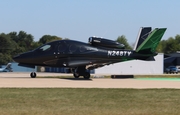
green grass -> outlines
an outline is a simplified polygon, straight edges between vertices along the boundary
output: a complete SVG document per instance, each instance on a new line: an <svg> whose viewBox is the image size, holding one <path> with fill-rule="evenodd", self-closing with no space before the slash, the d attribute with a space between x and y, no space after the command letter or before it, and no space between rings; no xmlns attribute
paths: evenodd
<svg viewBox="0 0 180 115"><path fill-rule="evenodd" d="M96 89L74 88L38 88L34 89L30 88L0 88L0 115L179 115L180 111L180 90L174 89L102 89L94 88Z"/></svg>
<svg viewBox="0 0 180 115"><path fill-rule="evenodd" d="M180 78L180 74L163 74L161 75L134 75L134 78Z"/></svg>

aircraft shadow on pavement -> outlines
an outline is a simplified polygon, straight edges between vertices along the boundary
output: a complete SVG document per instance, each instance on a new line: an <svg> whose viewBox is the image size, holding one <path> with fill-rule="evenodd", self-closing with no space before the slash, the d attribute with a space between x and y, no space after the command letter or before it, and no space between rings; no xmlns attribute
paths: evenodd
<svg viewBox="0 0 180 115"><path fill-rule="evenodd" d="M92 81L92 79L88 79L80 78L59 78L62 79L70 80L79 81Z"/></svg>
<svg viewBox="0 0 180 115"><path fill-rule="evenodd" d="M4 76L0 77L1 78L11 78L9 79L16 78L24 78L22 79L26 78L29 79L30 77L9 77ZM33 78L31 78L31 79L32 79Z"/></svg>
<svg viewBox="0 0 180 115"><path fill-rule="evenodd" d="M116 78L120 79L123 79L134 78L134 75L111 75L112 80L113 79L118 79Z"/></svg>

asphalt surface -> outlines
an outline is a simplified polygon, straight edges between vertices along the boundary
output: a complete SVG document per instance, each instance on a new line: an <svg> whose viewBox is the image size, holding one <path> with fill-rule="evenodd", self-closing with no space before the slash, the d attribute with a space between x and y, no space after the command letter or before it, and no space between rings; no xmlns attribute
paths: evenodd
<svg viewBox="0 0 180 115"><path fill-rule="evenodd" d="M132 78L126 79L120 79L102 78L93 78L89 80L80 79L68 78L68 77L64 79L56 78L49 78L51 77L45 78L30 78L29 75L31 73L22 73L9 72L5 73L0 73L0 88L130 88L139 89L158 88L169 88L180 89L180 79L136 79ZM69 74L49 73L37 73L39 77L40 76L66 76L71 76L73 75Z"/></svg>

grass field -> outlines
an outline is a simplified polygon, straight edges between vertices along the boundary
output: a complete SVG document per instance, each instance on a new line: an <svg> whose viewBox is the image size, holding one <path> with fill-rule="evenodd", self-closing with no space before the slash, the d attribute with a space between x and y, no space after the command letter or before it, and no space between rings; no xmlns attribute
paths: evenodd
<svg viewBox="0 0 180 115"><path fill-rule="evenodd" d="M179 115L180 111L180 90L174 89L96 89L74 88L50 88L46 89L44 88L40 89L38 88L34 89L28 88L0 88L0 115Z"/></svg>

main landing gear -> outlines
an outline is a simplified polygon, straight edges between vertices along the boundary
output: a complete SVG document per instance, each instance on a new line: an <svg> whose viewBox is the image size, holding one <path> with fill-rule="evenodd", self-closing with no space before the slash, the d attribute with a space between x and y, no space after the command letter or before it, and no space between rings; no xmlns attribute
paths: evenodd
<svg viewBox="0 0 180 115"><path fill-rule="evenodd" d="M87 71L85 67L86 66L79 66L81 67L77 67L73 73L73 74L75 78L79 78L81 76L85 77L83 78L85 79L89 79L90 77L90 73L88 72Z"/></svg>
<svg viewBox="0 0 180 115"><path fill-rule="evenodd" d="M34 69L33 72L30 73L30 77L32 78L36 78L36 76L35 67L32 69Z"/></svg>

